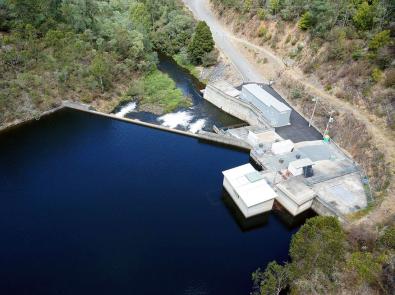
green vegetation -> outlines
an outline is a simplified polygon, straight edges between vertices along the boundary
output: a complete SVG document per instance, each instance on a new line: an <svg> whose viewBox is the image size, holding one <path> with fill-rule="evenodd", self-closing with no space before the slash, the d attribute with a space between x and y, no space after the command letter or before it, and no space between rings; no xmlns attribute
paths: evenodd
<svg viewBox="0 0 395 295"><path fill-rule="evenodd" d="M307 30L312 27L312 22L313 22L311 13L308 11L302 15L300 20L299 23L299 28L303 30Z"/></svg>
<svg viewBox="0 0 395 295"><path fill-rule="evenodd" d="M191 42L188 48L188 52L189 58L193 64L198 65L203 63L207 57L214 49L214 42L211 31L208 25L204 21L200 21L197 25L196 29Z"/></svg>
<svg viewBox="0 0 395 295"><path fill-rule="evenodd" d="M137 97L140 103L144 105L153 105L161 108L166 112L170 112L174 110L179 107L190 106L190 101L185 99L182 93L182 91L177 88L174 81L169 77L158 70L153 70L142 79L137 81L129 88L128 95L131 97Z"/></svg>
<svg viewBox="0 0 395 295"><path fill-rule="evenodd" d="M156 71L157 57L156 50L171 55L177 55L186 52L195 28L195 21L185 9L179 0L89 0L85 1L73 0L5 0L0 2L0 124L34 116L61 103L65 99L84 101L104 110L129 96L125 91L134 87L133 81L144 81L143 90L148 92L142 96L145 103L155 103L167 111L188 103L173 86L168 77ZM149 83L159 87L149 87Z"/></svg>
<svg viewBox="0 0 395 295"><path fill-rule="evenodd" d="M270 47L274 49L279 48L282 55L286 51L286 56L296 61L306 74L313 74L321 80L322 85L331 84L333 89L339 89L333 93L341 99L348 100L352 99L356 105L370 110L385 121L388 127L395 130L395 108L391 98L395 96L393 85L395 30L393 19L395 19L395 2L391 0L341 0L337 1L319 0L285 0L249 1L248 10L243 0L211 0L220 15L233 24L234 29L253 37L260 37L262 42L267 42ZM300 50L297 46L302 43L306 46ZM270 34L266 33L263 28L270 28ZM264 19L261 18L262 10L266 12ZM293 31L296 24L300 30ZM254 30L250 28L259 28Z"/></svg>
<svg viewBox="0 0 395 295"><path fill-rule="evenodd" d="M282 266L274 262L269 263L264 273L259 269L251 275L254 283L253 294L262 295L277 294L288 287L292 294L337 294L341 291L349 291L354 294L360 294L363 290L368 293L386 292L391 295L391 288L395 288L391 279L394 273L395 259L395 228L393 224L385 226L378 232L374 232L362 227L353 227L348 232L344 231L336 218L319 216L308 220L292 238L290 249L291 262Z"/></svg>
<svg viewBox="0 0 395 295"><path fill-rule="evenodd" d="M189 71L192 75L198 79L199 79L200 72L197 70L196 66L191 63L186 52L180 52L180 53L173 56L173 58L178 65Z"/></svg>

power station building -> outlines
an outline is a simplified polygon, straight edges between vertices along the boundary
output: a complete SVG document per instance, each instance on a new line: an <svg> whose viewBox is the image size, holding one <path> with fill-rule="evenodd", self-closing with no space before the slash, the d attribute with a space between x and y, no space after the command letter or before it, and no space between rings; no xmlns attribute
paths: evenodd
<svg viewBox="0 0 395 295"><path fill-rule="evenodd" d="M259 110L267 121L272 127L280 127L290 125L291 108L279 101L272 95L257 84L247 84L243 85L240 97L244 100L250 103L259 109Z"/></svg>

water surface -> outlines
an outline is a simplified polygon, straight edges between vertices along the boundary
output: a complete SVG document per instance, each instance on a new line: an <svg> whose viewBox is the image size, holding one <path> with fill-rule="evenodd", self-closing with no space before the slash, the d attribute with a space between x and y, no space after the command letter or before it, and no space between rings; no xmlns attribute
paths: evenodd
<svg viewBox="0 0 395 295"><path fill-rule="evenodd" d="M0 135L0 229L2 236L0 247L0 294L216 294L249 294L251 287L251 272L273 260L286 261L290 237L298 228L276 214L265 215L247 222L240 217L227 196L223 194L221 171L248 162L247 153L201 142L195 139L97 116L69 110L65 110Z"/></svg>
<svg viewBox="0 0 395 295"><path fill-rule="evenodd" d="M175 83L177 88L181 90L184 95L190 98L192 102L192 106L187 108L180 108L172 113L163 116L159 116L149 112L138 111L138 105L135 109L130 108L131 104L123 104L116 109L114 113L119 113L123 116L133 119L138 119L142 121L162 125L168 127L189 131L195 133L201 130L212 131L215 124L218 127L222 127L240 124L244 122L224 112L204 99L200 90L204 89L205 85L201 84L196 78L176 64L172 59L159 54L159 60L158 69L169 76ZM128 111L126 113L122 112L124 110Z"/></svg>

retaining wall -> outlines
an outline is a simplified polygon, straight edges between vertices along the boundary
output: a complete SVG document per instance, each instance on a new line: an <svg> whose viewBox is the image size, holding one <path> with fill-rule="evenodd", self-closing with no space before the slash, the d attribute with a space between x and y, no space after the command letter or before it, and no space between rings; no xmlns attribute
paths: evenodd
<svg viewBox="0 0 395 295"><path fill-rule="evenodd" d="M241 100L241 99L230 96L226 94L212 85L208 84L204 92L204 99L205 99L225 112L234 116L248 123L249 125L254 126L270 127L270 125L264 120L261 112L255 107L247 102Z"/></svg>

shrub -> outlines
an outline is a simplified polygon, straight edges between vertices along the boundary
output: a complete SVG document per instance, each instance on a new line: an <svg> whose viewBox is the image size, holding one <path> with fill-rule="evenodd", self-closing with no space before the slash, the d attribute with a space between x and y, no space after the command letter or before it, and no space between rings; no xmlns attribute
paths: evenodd
<svg viewBox="0 0 395 295"><path fill-rule="evenodd" d="M304 93L303 89L298 88L294 88L292 89L290 94L292 99L300 99L303 95Z"/></svg>
<svg viewBox="0 0 395 295"><path fill-rule="evenodd" d="M359 280L365 282L372 283L378 280L382 269L383 257L374 257L371 253L367 252L359 252L359 251L352 254L350 258L347 262L348 267L355 272Z"/></svg>
<svg viewBox="0 0 395 295"><path fill-rule="evenodd" d="M266 12L265 9L261 8L260 7L257 11L257 16L258 16L260 20L264 20L266 16Z"/></svg>
<svg viewBox="0 0 395 295"><path fill-rule="evenodd" d="M298 25L301 30L308 30L312 25L312 17L311 13L307 11L302 16L299 22L299 25Z"/></svg>
<svg viewBox="0 0 395 295"><path fill-rule="evenodd" d="M268 31L265 26L260 26L258 30L258 36L264 38L267 36Z"/></svg>
<svg viewBox="0 0 395 295"><path fill-rule="evenodd" d="M202 59L202 64L205 68L206 67L212 66L217 64L218 60L219 53L217 49L216 51L215 49L210 52L205 54Z"/></svg>
<svg viewBox="0 0 395 295"><path fill-rule="evenodd" d="M378 82L381 80L382 76L382 71L379 69L378 68L374 68L371 74L372 80L377 83Z"/></svg>
<svg viewBox="0 0 395 295"><path fill-rule="evenodd" d="M363 55L363 51L360 49L355 50L352 54L352 59L355 60L355 61L360 59Z"/></svg>
<svg viewBox="0 0 395 295"><path fill-rule="evenodd" d="M380 237L379 241L380 245L386 248L395 250L395 226L390 226L385 229L384 234Z"/></svg>
<svg viewBox="0 0 395 295"><path fill-rule="evenodd" d="M353 20L356 27L361 30L367 30L371 28L373 24L374 14L374 5L369 5L368 1L363 1L358 7L356 12L353 17Z"/></svg>
<svg viewBox="0 0 395 295"><path fill-rule="evenodd" d="M376 52L381 48L388 44L390 41L390 32L389 30L385 30L381 32L376 34L370 41L369 44L369 50Z"/></svg>

